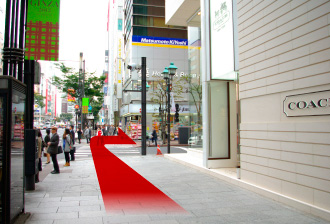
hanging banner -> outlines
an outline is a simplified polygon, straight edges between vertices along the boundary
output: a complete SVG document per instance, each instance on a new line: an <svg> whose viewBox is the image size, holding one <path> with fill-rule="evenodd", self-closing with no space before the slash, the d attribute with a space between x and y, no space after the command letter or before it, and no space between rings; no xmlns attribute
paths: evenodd
<svg viewBox="0 0 330 224"><path fill-rule="evenodd" d="M44 1L32 0L28 2L27 18L26 45L25 60L40 60L57 61L59 53L59 28L60 6L60 0L54 0L52 1L48 0Z"/></svg>
<svg viewBox="0 0 330 224"><path fill-rule="evenodd" d="M84 114L88 114L89 100L89 98L82 98L82 113Z"/></svg>

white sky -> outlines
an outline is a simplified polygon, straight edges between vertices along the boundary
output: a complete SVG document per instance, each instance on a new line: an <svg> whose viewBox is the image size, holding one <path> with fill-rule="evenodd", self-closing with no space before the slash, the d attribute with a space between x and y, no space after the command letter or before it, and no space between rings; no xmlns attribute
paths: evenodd
<svg viewBox="0 0 330 224"><path fill-rule="evenodd" d="M104 69L105 53L105 48L107 45L107 32L106 28L107 24L108 0L98 0L94 1L86 0L61 0L60 19L60 45L59 60L75 61L79 61L80 52L83 52L86 63L86 71L91 72L97 71L97 75L101 75ZM68 66L75 67L77 72L79 69L79 63L75 62L67 63L65 62Z"/></svg>

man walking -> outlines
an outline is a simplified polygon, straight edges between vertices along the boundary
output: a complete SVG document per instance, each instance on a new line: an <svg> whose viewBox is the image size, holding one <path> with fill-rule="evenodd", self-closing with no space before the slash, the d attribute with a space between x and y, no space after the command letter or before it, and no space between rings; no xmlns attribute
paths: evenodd
<svg viewBox="0 0 330 224"><path fill-rule="evenodd" d="M152 141L155 141L155 145L157 148L157 141L158 137L155 127L153 127L152 137Z"/></svg>
<svg viewBox="0 0 330 224"><path fill-rule="evenodd" d="M84 135L87 141L88 144L89 142L89 132L90 134L88 127L86 126L85 128Z"/></svg>
<svg viewBox="0 0 330 224"><path fill-rule="evenodd" d="M70 131L72 138L72 149L70 151L71 161L74 161L75 159L75 154L74 156L75 150L75 146L74 148L75 140L75 133L73 127L74 129L73 125L70 125Z"/></svg>
<svg viewBox="0 0 330 224"><path fill-rule="evenodd" d="M59 136L57 133L57 129L56 127L52 127L51 130L52 134L53 134L49 142L48 143L48 149L47 151L50 155L51 156L54 168L54 170L50 173L55 174L59 174L60 172L58 163L57 158L58 149L59 141Z"/></svg>

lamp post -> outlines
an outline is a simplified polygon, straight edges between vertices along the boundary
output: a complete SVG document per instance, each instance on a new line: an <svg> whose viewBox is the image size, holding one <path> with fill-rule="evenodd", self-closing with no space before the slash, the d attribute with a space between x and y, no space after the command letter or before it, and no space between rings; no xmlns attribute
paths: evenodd
<svg viewBox="0 0 330 224"><path fill-rule="evenodd" d="M167 99L167 125L168 131L167 135L168 139L167 153L170 154L170 114L171 106L170 101L171 83L172 80L174 75L176 74L177 67L175 66L173 62L171 62L169 67L166 67L162 74L164 75L164 79L166 80L167 84L167 94L168 92Z"/></svg>
<svg viewBox="0 0 330 224"><path fill-rule="evenodd" d="M141 57L141 65L128 65L127 68L132 71L137 70L141 70L142 75L141 84L141 89L137 90L128 90L124 89L123 92L141 92L141 104L142 130L142 134L141 155L146 155L146 93L148 90L150 86L147 84L146 79L146 57Z"/></svg>

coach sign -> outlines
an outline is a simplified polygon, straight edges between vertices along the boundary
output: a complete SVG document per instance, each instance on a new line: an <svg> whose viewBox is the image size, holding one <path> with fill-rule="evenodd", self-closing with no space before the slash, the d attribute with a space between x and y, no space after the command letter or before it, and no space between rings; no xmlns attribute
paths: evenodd
<svg viewBox="0 0 330 224"><path fill-rule="evenodd" d="M302 116L328 115L330 115L330 91L323 91L319 92L315 92L303 94L287 96L284 101L283 103L284 109L284 113L285 113L287 117Z"/></svg>

